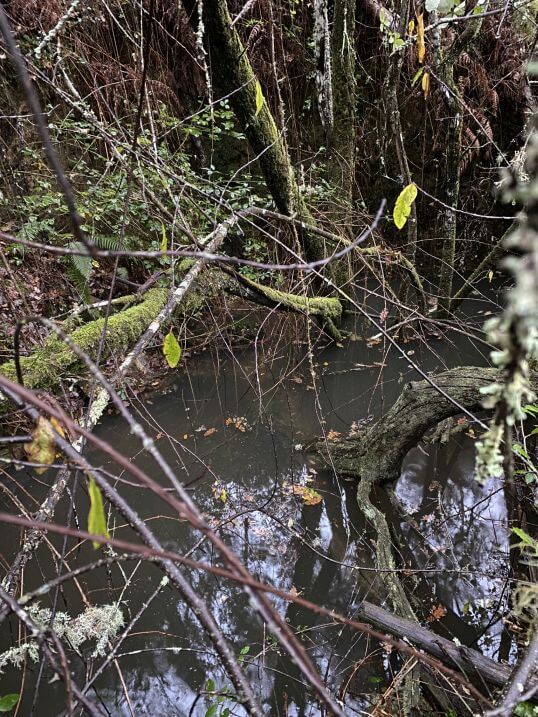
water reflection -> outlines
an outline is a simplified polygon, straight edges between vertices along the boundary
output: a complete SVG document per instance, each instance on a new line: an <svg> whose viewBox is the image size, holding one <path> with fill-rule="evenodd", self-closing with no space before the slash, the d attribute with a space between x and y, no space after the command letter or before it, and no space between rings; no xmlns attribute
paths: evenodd
<svg viewBox="0 0 538 717"><path fill-rule="evenodd" d="M282 366L261 366L250 350L218 366L217 372L210 358L193 359L183 369L183 376L146 402L132 404L215 528L258 579L298 592L308 599L350 615L361 598L383 600L368 568L374 566L370 531L357 507L353 482L338 481L330 472L314 472L305 456L293 449L321 431L319 415L325 418L324 428L345 432L353 421L378 413L393 402L410 370L399 357L356 341L345 349L327 348L318 356L319 396L311 388L311 378L304 366L290 379L280 380ZM461 438L446 446L415 450L409 456L395 492L415 521L399 524L407 550L421 568L441 570L427 574L423 594L449 610L441 626L468 643L485 630L477 642L490 655L497 650L501 623L486 626L479 601L495 600L502 609L508 539L502 524L506 516L504 497L496 481L480 487L473 479L473 441ZM120 662L134 714L204 715L212 701L203 695L208 678L221 690L230 685L194 617L171 588L166 588L122 646ZM246 597L237 587L205 574L191 573L190 581L206 598L217 620L238 653L248 647L244 662L261 701L272 716L312 717L320 712L300 676L253 613ZM391 669L385 654L362 636L321 619L295 605L271 599L295 630L317 666L335 693L345 693L350 714L365 707L364 695L380 690ZM170 550L192 551L194 559L218 561L212 550L148 492L125 484L120 490ZM143 564L136 568L100 570L83 577L81 584L96 604L119 598L126 575L131 581L123 606L127 620L135 614L162 578L155 566ZM109 416L98 432L160 481L162 476L116 416ZM97 681L98 699L112 715L129 715L129 708L116 672L112 668ZM25 589L36 587L53 569L48 552L43 546L25 576ZM63 709L63 688L44 682L39 693L53 715ZM308 507L290 489L295 484L311 486L323 496L323 503ZM0 525L0 537L6 562L15 550L15 531ZM72 615L81 610L80 595L69 586L61 598ZM3 693L19 690L17 671L10 669L2 678ZM86 666L76 655L72 658L77 681L84 683ZM72 557L73 565L95 559L87 546ZM29 664L25 692L31 700L36 667ZM462 346L457 358L480 362L470 345ZM27 478L35 497L40 500L47 487ZM417 353L416 358L425 369L439 369L439 364ZM87 515L87 502L82 490L78 492L78 515ZM6 630L1 638L3 649L13 639ZM130 538L128 531L118 527L116 536ZM99 455L94 459L110 470L114 469ZM59 521L66 514L65 502L58 513ZM349 680L359 662L362 668Z"/></svg>
<svg viewBox="0 0 538 717"><path fill-rule="evenodd" d="M419 447L411 451L405 462L403 473L395 488L395 494L413 520L413 525L401 524L407 546L414 555L417 566L423 569L435 568L441 570L432 582L432 598L446 608L452 616L462 616L464 623L484 628L485 632L478 640L478 644L485 654L496 658L503 626L499 620L489 625L492 609L501 614L506 606L504 596L508 574L509 534L506 527L507 510L501 478L491 478L481 485L474 478L474 443L469 437L459 437L442 446ZM448 617L444 626L453 630L455 636L468 644L471 633L465 631L462 623Z"/></svg>

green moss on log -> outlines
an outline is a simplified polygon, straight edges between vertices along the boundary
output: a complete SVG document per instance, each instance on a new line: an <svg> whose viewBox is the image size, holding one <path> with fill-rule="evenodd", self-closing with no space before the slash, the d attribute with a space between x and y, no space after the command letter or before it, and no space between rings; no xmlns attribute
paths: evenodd
<svg viewBox="0 0 538 717"><path fill-rule="evenodd" d="M117 354L122 355L132 346L149 325L166 303L168 293L166 289L156 288L148 291L144 301L108 318L105 347L105 355ZM80 369L80 363L75 355L63 342L54 336L50 336L42 347L38 349L30 356L21 358L21 366L25 383L28 387L45 389L53 386L70 371L77 373ZM83 325L70 334L72 341L91 357L95 358L104 325L104 317ZM16 372L14 360L0 366L0 373L12 380L16 380Z"/></svg>
<svg viewBox="0 0 538 717"><path fill-rule="evenodd" d="M249 287L262 294L273 303L282 305L292 310L322 317L337 322L341 319L342 313L342 307L340 299L332 297L309 297L283 292L273 288L265 286L243 276L242 280Z"/></svg>
<svg viewBox="0 0 538 717"><path fill-rule="evenodd" d="M342 339L341 334L337 327L342 317L342 305L339 299L334 297L309 297L283 292L273 288L265 286L245 277L237 277L240 282L264 297L276 306L285 307L290 310L305 314L311 317L317 317L333 339L339 343Z"/></svg>

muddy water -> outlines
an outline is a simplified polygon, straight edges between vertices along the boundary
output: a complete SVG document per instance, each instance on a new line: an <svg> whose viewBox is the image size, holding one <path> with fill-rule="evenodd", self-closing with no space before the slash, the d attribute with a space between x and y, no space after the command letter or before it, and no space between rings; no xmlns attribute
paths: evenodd
<svg viewBox="0 0 538 717"><path fill-rule="evenodd" d="M254 576L351 616L362 598L384 604L383 584L373 570L372 533L356 507L354 482L337 479L330 471L315 470L301 447L324 429L346 433L353 421L370 420L395 401L403 381L417 377L389 346L366 343L372 332L349 319L357 340L313 352L317 378L314 386L304 346L280 346L273 362L255 345L227 356L193 356L146 401L133 400L133 407L196 500ZM440 617L431 624L443 634L474 645L495 658L501 645L501 622L490 618L503 609L508 544L503 522L506 512L503 491L494 482L482 487L473 480L473 439L464 433L445 445L415 449L409 455L394 491L408 519L393 511L384 491L378 495L404 545L404 564L421 570L420 576L403 577L422 610L422 618ZM166 585L144 611L118 653L125 690L114 667L99 679L93 697L112 715L130 715L126 692L134 715L204 715L215 700L202 694L209 678L220 691L229 683L196 621L174 591ZM233 586L206 575L191 574L192 584L205 596L217 620L240 654L268 715L320 715L320 711L296 671L252 612L247 599ZM344 696L349 715L367 708L367 695L383 690L396 663L361 635L323 621L303 609L273 601L299 635L321 673L336 692ZM154 566L129 562L109 571L103 567L81 578L81 585L95 605L120 599L126 620L133 618L158 586L161 576ZM118 481L121 491L167 547L206 561L217 560L209 547L168 512L165 506L146 491ZM427 371L463 364L484 365L486 352L461 335L451 333L450 340L429 337L426 344L407 344L418 364ZM164 484L164 480L119 418L110 415L98 432ZM64 691L45 670L34 715L60 714ZM25 576L25 590L38 585L51 570L49 552L43 547ZM11 488L39 499L46 491L46 482L19 471ZM30 663L24 678L22 715L30 714L38 668ZM75 615L81 608L80 594L71 586L58 596L58 608ZM20 673L10 666L0 678L0 694L20 690ZM9 559L19 532L3 527L0 533L3 560ZM294 486L312 487L324 498L320 503L308 507L294 491ZM85 547L68 553L70 567L96 559L90 548ZM85 682L89 646L81 657L71 656L79 684ZM82 523L88 504L80 486L75 497ZM2 649L19 638L13 627L2 634ZM245 713L227 698L221 704L237 716ZM99 455L93 459L111 473L116 469ZM116 536L131 537L117 519ZM473 304L479 325L486 307ZM4 495L0 497L1 507L12 506ZM353 669L368 654L360 670ZM52 539L59 550L63 541Z"/></svg>

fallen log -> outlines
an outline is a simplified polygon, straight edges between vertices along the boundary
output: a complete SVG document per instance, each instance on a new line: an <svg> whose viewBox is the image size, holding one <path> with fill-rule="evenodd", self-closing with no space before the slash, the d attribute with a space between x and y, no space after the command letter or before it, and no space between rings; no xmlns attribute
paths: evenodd
<svg viewBox="0 0 538 717"><path fill-rule="evenodd" d="M478 651L463 645L459 645L434 633L430 630L408 619L395 615L388 611L364 600L358 608L358 613L363 620L384 631L404 639L450 666L454 667L464 674L484 681L492 685L504 687L509 679L512 672L511 666L495 662Z"/></svg>

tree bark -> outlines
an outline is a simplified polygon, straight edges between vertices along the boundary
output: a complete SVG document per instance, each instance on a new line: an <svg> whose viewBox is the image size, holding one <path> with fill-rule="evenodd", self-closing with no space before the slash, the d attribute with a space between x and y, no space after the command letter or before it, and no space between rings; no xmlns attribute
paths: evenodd
<svg viewBox="0 0 538 717"><path fill-rule="evenodd" d="M296 215L308 224L315 224L299 190L283 133L279 131L239 35L233 26L226 0L203 0L201 26L196 0L182 0L195 33L201 28L203 32L204 42L213 73L223 94L228 95L230 103L252 149L258 158L265 181L279 211L287 216ZM325 257L325 247L322 239L304 231L302 238L307 256L311 260Z"/></svg>
<svg viewBox="0 0 538 717"><path fill-rule="evenodd" d="M479 389L504 378L502 372L496 369L473 367L457 367L431 377L431 383L425 380L407 383L396 402L388 412L374 424L352 438L316 443L316 450L326 457L329 449L331 463L338 472L356 477L371 483L377 483L396 480L400 474L402 462L409 450L420 442L426 432L441 421L462 412L460 406L469 411L481 411L483 396ZM535 388L538 383L538 375L534 374L531 379ZM439 389L452 398L455 403L449 400Z"/></svg>
<svg viewBox="0 0 538 717"><path fill-rule="evenodd" d="M364 600L358 610L359 616L367 622L395 636L404 638L429 654L436 657L445 663L458 669L464 674L479 678L490 684L498 686L504 686L510 677L511 671L510 666L498 663L474 649L458 645L407 619L393 614L386 610Z"/></svg>
<svg viewBox="0 0 538 717"><path fill-rule="evenodd" d="M355 30L356 0L335 0L331 48L332 81L333 89L333 125L329 137L330 158L328 172L330 181L338 189L339 201L343 209L338 218L349 224L352 206L355 172L355 137L357 90L356 75Z"/></svg>

